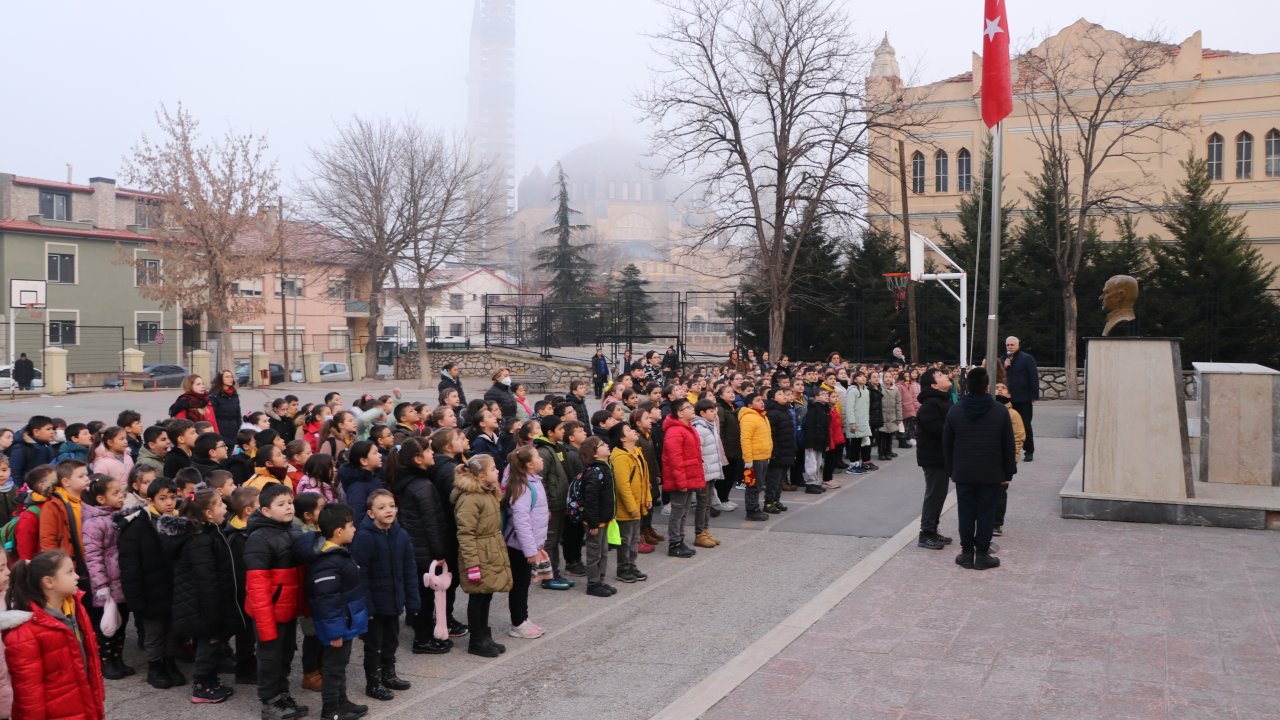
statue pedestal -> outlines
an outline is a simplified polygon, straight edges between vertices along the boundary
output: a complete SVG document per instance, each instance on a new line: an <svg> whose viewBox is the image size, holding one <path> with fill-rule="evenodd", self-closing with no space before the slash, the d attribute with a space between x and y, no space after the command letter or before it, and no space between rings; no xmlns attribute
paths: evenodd
<svg viewBox="0 0 1280 720"><path fill-rule="evenodd" d="M1084 493L1130 499L1180 500L1195 497L1181 378L1180 341L1168 338L1088 338L1086 366L1086 420L1082 483Z"/></svg>
<svg viewBox="0 0 1280 720"><path fill-rule="evenodd" d="M1200 437L1199 479L1205 482L1269 486L1280 486L1280 420L1280 372L1260 365L1229 363L1194 363L1199 391Z"/></svg>

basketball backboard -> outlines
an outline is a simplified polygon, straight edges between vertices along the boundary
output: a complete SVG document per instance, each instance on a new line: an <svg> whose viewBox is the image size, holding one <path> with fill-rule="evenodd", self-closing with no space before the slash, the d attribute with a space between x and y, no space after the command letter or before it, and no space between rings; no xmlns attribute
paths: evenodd
<svg viewBox="0 0 1280 720"><path fill-rule="evenodd" d="M911 281L919 281L924 272L925 266L925 255L926 251L925 247L926 237L919 233L912 231L910 237L910 265L909 269Z"/></svg>
<svg viewBox="0 0 1280 720"><path fill-rule="evenodd" d="M46 280L10 279L10 308L30 308L37 309L44 308L46 304Z"/></svg>

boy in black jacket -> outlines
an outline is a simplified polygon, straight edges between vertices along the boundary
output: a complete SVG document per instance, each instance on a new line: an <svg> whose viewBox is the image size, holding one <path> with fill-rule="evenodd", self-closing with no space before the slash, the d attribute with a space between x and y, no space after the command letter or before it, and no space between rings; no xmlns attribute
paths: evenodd
<svg viewBox="0 0 1280 720"><path fill-rule="evenodd" d="M244 557L244 550L247 537L247 520L258 508L259 489L250 487L240 487L232 491L228 505L228 520L223 530L231 549L238 590L237 602L244 607L246 572ZM236 684L256 684L257 678L255 647L255 632L253 624L249 624L235 636Z"/></svg>
<svg viewBox="0 0 1280 720"><path fill-rule="evenodd" d="M147 489L148 504L113 515L113 521L120 530L118 549L122 588L130 609L142 618L145 652L148 663L147 683L159 690L185 685L186 679L177 668L175 659L178 649L178 640L173 631L171 609L173 599L172 586L173 568L155 528L156 519L162 515L172 515L176 506L177 494L173 481L165 478L156 478Z"/></svg>
<svg viewBox="0 0 1280 720"><path fill-rule="evenodd" d="M584 550L587 580L587 594L598 597L610 597L618 591L604 582L607 569L608 552L607 529L615 514L614 480L608 461L610 447L595 436L584 441L578 451L580 460L588 466L583 470L581 480L582 508L582 524L584 528Z"/></svg>

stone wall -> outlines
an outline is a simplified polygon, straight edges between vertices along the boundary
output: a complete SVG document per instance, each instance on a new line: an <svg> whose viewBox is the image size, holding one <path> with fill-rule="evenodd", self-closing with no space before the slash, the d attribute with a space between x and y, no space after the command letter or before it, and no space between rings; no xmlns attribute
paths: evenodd
<svg viewBox="0 0 1280 720"><path fill-rule="evenodd" d="M532 375L548 377L549 389L567 390L569 382L574 379L590 380L590 366L585 362L577 363L554 360L545 360L537 357L505 352L491 347L468 350L432 350L429 355L431 364L430 375L435 378L446 363L455 362L459 365L462 377L488 378L497 367L507 367L515 375ZM394 375L396 380L415 380L419 378L419 356L414 353L399 356L396 360Z"/></svg>
<svg viewBox="0 0 1280 720"><path fill-rule="evenodd" d="M1067 374L1064 368L1058 367L1040 367L1041 400L1048 400L1066 399L1067 381ZM1197 389L1195 381L1195 375L1193 371L1182 371L1184 399L1193 400L1197 398ZM1084 370L1076 372L1076 383L1082 399L1085 394ZM1139 377L1135 377L1135 381L1139 381Z"/></svg>

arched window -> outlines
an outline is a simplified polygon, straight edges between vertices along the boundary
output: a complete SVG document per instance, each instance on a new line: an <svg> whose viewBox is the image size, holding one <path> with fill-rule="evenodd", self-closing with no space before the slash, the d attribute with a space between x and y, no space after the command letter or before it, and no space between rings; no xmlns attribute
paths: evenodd
<svg viewBox="0 0 1280 720"><path fill-rule="evenodd" d="M1214 133L1209 136L1207 143L1207 162L1210 173L1213 180L1223 180L1223 139L1221 135Z"/></svg>
<svg viewBox="0 0 1280 720"><path fill-rule="evenodd" d="M921 152L917 151L912 154L912 191L917 194L923 194L925 191L925 177L926 165L924 156Z"/></svg>
<svg viewBox="0 0 1280 720"><path fill-rule="evenodd" d="M963 193L967 193L972 191L972 178L971 155L967 149L961 148L957 155L957 191Z"/></svg>
<svg viewBox="0 0 1280 720"><path fill-rule="evenodd" d="M1266 176L1270 178L1280 177L1280 130L1272 128L1267 134L1265 140L1265 168Z"/></svg>
<svg viewBox="0 0 1280 720"><path fill-rule="evenodd" d="M942 150L938 150L935 154L935 192L942 193L948 192L949 173L948 162L948 154Z"/></svg>
<svg viewBox="0 0 1280 720"><path fill-rule="evenodd" d="M1236 179L1251 179L1252 173L1252 146L1253 138L1251 134L1247 132L1241 132L1236 138Z"/></svg>

